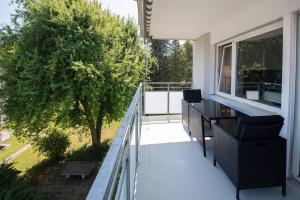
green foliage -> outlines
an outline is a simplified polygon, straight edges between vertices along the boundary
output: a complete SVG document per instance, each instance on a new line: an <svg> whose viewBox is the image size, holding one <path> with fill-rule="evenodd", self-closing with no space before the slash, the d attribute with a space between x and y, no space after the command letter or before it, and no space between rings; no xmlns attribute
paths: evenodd
<svg viewBox="0 0 300 200"><path fill-rule="evenodd" d="M264 37L258 38L253 42L252 40L239 42L238 46L237 71L238 75L237 77L239 82L263 82L267 81L277 83L282 83L282 39L283 41L282 35L278 35L273 37L265 38Z"/></svg>
<svg viewBox="0 0 300 200"><path fill-rule="evenodd" d="M5 163L0 164L0 175L1 179L0 180L0 185L3 186L6 184L4 183L10 183L17 179L18 176L17 176L19 172L15 169L14 170L13 165L12 163L8 163L4 162Z"/></svg>
<svg viewBox="0 0 300 200"><path fill-rule="evenodd" d="M152 52L152 56L158 60L151 69L150 77L151 81L158 82L183 82L181 81L191 82L192 78L192 44L190 41L186 41L183 45L180 45L178 40L152 40L151 43Z"/></svg>
<svg viewBox="0 0 300 200"><path fill-rule="evenodd" d="M241 66L238 72L238 76L237 76L239 81L242 81L246 79L251 78L253 80L259 80L261 75L260 72L264 71L263 70L263 65L259 63L253 63L253 65L249 66L244 66L246 65ZM256 73L253 73L254 72Z"/></svg>
<svg viewBox="0 0 300 200"><path fill-rule="evenodd" d="M41 153L48 157L51 160L57 160L64 157L64 154L66 150L70 145L70 141L68 137L68 135L64 134L62 130L56 128L54 129L50 129L44 136L37 139L36 140L34 144L35 148Z"/></svg>
<svg viewBox="0 0 300 200"><path fill-rule="evenodd" d="M67 160L74 161L100 161L100 162L105 158L106 154L108 151L111 144L111 140L107 140L103 142L102 141L101 145L97 145L93 148L90 147L85 145L73 151L69 152L67 156Z"/></svg>
<svg viewBox="0 0 300 200"><path fill-rule="evenodd" d="M34 200L37 199L36 194L30 185L29 185L22 180L22 179L18 178L18 173L19 173L13 166L13 164L4 163L0 163L0 178L1 176L0 183L0 199L7 200L12 200L16 199L21 200L26 200L30 199Z"/></svg>
<svg viewBox="0 0 300 200"><path fill-rule="evenodd" d="M19 16L23 21L22 25L13 27L3 27L0 33L0 59L2 88L0 93L3 100L2 109L7 116L6 121L18 134L23 136L34 137L48 127L49 123L53 123L68 127L77 126L84 126L89 127L94 144L99 144L102 124L116 120L122 117L139 83L144 79L146 59L146 54L140 43L136 27L132 21L121 19L101 10L101 6L97 3L84 0L24 0L23 9Z"/></svg>
<svg viewBox="0 0 300 200"><path fill-rule="evenodd" d="M151 68L150 75L150 80L156 82L164 81L165 76L166 78L167 72L168 59L169 45L169 41L167 40L152 40L151 43L152 56L156 58L157 61L155 65Z"/></svg>

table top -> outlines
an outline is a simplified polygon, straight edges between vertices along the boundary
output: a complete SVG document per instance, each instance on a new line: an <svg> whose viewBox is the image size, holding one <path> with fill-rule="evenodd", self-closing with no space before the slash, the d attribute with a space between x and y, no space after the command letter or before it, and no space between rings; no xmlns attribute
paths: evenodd
<svg viewBox="0 0 300 200"><path fill-rule="evenodd" d="M244 115L242 113L236 110L218 102L210 99L208 100L202 100L201 102L197 103L190 103L190 107L191 106L195 109L200 112L202 116L208 120L212 120L238 118L238 116Z"/></svg>

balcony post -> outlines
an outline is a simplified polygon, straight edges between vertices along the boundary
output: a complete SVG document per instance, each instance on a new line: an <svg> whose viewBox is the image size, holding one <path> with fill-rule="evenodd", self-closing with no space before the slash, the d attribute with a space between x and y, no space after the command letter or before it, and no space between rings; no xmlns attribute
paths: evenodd
<svg viewBox="0 0 300 200"><path fill-rule="evenodd" d="M167 86L167 109L168 121L169 124L170 120L170 115L169 110L170 112L169 108L170 104L169 106L170 102L170 96L169 98L170 92L170 84L168 81Z"/></svg>

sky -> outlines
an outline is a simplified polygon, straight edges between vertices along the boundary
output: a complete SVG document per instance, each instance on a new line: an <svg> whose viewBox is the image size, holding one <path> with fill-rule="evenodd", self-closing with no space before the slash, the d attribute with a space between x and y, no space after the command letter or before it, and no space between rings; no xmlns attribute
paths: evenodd
<svg viewBox="0 0 300 200"><path fill-rule="evenodd" d="M97 0L103 5L101 6L105 9L109 9L112 13L117 14L123 17L133 17L135 22L137 23L138 19L137 2L134 0ZM0 3L0 24L2 25L11 23L10 16L14 11L16 9L16 5L10 5L11 0L1 0Z"/></svg>

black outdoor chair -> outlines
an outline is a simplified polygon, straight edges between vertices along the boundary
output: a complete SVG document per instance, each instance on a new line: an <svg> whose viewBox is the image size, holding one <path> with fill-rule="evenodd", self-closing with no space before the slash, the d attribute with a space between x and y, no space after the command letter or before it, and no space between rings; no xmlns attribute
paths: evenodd
<svg viewBox="0 0 300 200"><path fill-rule="evenodd" d="M205 158L206 156L206 140L205 142L206 137L213 137L211 129L211 126L210 121L205 120L205 119L197 109L191 106L189 108L189 127L190 135L193 137L197 138L200 143L201 145L202 143L203 150L203 154Z"/></svg>
<svg viewBox="0 0 300 200"><path fill-rule="evenodd" d="M202 98L201 94L201 90L199 89L190 89L188 90L183 90L182 110L182 123L185 130L190 134L189 125L189 103L201 102Z"/></svg>
<svg viewBox="0 0 300 200"><path fill-rule="evenodd" d="M202 98L201 94L201 90L199 89L190 89L188 90L183 90L183 99L188 102L192 103L197 102L201 102Z"/></svg>
<svg viewBox="0 0 300 200"><path fill-rule="evenodd" d="M236 198L239 199L239 191L242 189L246 189L262 187L282 186L282 195L286 196L286 139L279 136L280 131L283 125L284 119L278 115L274 115L272 116L267 116L251 117L243 116L236 120L220 120L217 124L213 124L212 129L214 137L214 166L216 166L216 162L220 165L236 187Z"/></svg>

